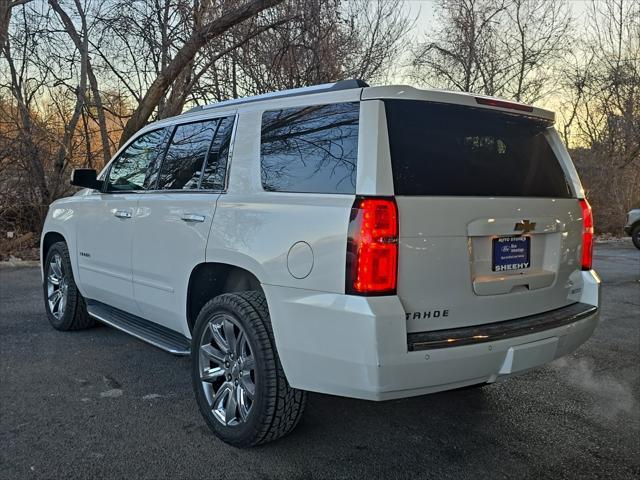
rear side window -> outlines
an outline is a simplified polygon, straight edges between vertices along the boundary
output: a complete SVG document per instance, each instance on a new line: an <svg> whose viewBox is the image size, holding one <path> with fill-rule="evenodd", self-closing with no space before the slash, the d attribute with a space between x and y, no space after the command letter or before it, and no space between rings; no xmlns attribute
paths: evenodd
<svg viewBox="0 0 640 480"><path fill-rule="evenodd" d="M219 120L217 125L215 136L210 148L200 188L210 190L224 190L225 184L226 172L234 122L234 117L227 117Z"/></svg>
<svg viewBox="0 0 640 480"><path fill-rule="evenodd" d="M396 195L421 196L494 196L571 198L571 192L560 164L544 135L548 123L521 116L461 106L406 100L385 100L387 120L395 191Z"/></svg>
<svg viewBox="0 0 640 480"><path fill-rule="evenodd" d="M218 123L216 119L207 121L178 125L175 130L161 168L159 179L158 189L195 189L199 187L202 172Z"/></svg>
<svg viewBox="0 0 640 480"><path fill-rule="evenodd" d="M313 193L355 194L359 112L358 102L303 107L264 112L262 119L261 142L261 174L263 188L268 191Z"/></svg>

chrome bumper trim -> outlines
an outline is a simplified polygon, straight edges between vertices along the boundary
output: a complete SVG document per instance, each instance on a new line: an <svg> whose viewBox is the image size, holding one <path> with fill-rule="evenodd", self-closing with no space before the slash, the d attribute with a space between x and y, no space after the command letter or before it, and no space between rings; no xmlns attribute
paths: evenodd
<svg viewBox="0 0 640 480"><path fill-rule="evenodd" d="M490 342L532 334L566 325L580 320L597 313L598 307L582 303L576 303L569 306L543 313L511 320L467 327L407 334L408 351L414 351L444 348Z"/></svg>

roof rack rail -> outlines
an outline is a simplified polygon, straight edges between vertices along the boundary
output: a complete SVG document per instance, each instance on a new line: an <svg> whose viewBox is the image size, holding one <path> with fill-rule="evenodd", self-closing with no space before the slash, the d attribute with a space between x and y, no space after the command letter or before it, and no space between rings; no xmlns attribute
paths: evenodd
<svg viewBox="0 0 640 480"><path fill-rule="evenodd" d="M205 105L196 106L185 112L186 114L201 111L206 109L230 106L244 104L264 100L317 93L369 87L367 83L359 79L350 79L346 80L341 80L333 83L329 83L274 92L247 97L223 101Z"/></svg>

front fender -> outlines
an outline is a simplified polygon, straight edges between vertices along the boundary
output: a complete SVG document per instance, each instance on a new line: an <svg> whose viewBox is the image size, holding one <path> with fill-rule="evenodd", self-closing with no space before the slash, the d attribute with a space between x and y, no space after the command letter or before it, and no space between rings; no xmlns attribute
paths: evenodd
<svg viewBox="0 0 640 480"><path fill-rule="evenodd" d="M76 222L78 206L78 202L77 197L68 197L56 201L51 204L45 219L40 241L41 278L44 282L45 254L45 242L49 242L51 233L61 236L67 244L71 263L72 271L75 279L79 279L78 270L77 252L76 241ZM84 294L82 286L78 285L80 292Z"/></svg>

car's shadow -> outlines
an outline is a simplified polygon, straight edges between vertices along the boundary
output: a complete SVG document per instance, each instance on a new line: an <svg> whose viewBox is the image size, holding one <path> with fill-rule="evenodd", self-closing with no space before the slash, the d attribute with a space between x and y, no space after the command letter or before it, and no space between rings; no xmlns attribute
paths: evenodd
<svg viewBox="0 0 640 480"><path fill-rule="evenodd" d="M514 436L525 442L526 433L513 426L511 435L504 435L505 425L496 411L496 394L491 389L502 390L502 385L481 388L451 391L405 399L380 402L365 401L310 393L304 417L294 431L283 439L249 450L239 451L239 458L245 456L267 460L276 456L301 468L300 478L332 478L346 476L364 477L374 475L389 478L412 476L416 478L438 478L438 471L451 473L451 468L466 471L475 464L482 471L492 471L495 467L492 463L504 447ZM324 465L327 471L303 470L306 462Z"/></svg>

